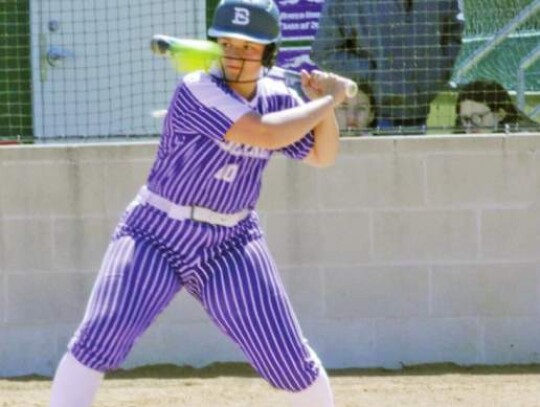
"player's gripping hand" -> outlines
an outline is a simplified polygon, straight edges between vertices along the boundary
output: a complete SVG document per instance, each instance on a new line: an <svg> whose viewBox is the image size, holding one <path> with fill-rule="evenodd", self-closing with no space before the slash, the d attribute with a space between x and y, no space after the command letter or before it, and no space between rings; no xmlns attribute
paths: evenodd
<svg viewBox="0 0 540 407"><path fill-rule="evenodd" d="M337 106L343 102L346 98L347 80L341 76L331 73L315 70L311 72L307 72L306 70L301 70L301 80L302 90L310 100L314 100L323 96L329 95L333 97L335 106Z"/></svg>

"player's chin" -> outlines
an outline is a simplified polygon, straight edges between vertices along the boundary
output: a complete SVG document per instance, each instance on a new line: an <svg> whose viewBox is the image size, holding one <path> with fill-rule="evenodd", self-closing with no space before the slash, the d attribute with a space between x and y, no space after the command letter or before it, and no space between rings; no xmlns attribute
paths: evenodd
<svg viewBox="0 0 540 407"><path fill-rule="evenodd" d="M255 82L259 79L259 75L249 75L244 72L236 71L237 70L232 70L228 72L226 72L226 77L228 81L232 82L247 83L251 83Z"/></svg>
<svg viewBox="0 0 540 407"><path fill-rule="evenodd" d="M242 70L240 67L228 66L230 67L225 67L224 70L227 78L238 78L241 76Z"/></svg>
<svg viewBox="0 0 540 407"><path fill-rule="evenodd" d="M242 81L242 77L243 77L242 73L240 69L226 69L226 67L223 71L225 80L232 83Z"/></svg>

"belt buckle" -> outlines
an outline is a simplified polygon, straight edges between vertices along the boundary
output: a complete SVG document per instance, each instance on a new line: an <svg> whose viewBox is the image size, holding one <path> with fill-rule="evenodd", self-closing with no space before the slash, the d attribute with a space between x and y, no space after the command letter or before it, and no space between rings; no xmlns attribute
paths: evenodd
<svg viewBox="0 0 540 407"><path fill-rule="evenodd" d="M224 226L231 227L236 225L236 223L235 218L234 220L232 216L230 216L223 214L215 214L216 216L216 223L218 223Z"/></svg>
<svg viewBox="0 0 540 407"><path fill-rule="evenodd" d="M190 206L190 219L197 222L212 224L211 220L209 218L206 208L199 207L195 206Z"/></svg>
<svg viewBox="0 0 540 407"><path fill-rule="evenodd" d="M204 221L211 224L221 226L235 226L230 224L230 220L226 214L223 214L206 209L204 212L203 221Z"/></svg>
<svg viewBox="0 0 540 407"><path fill-rule="evenodd" d="M186 219L190 217L189 211L186 211L186 207L179 206L177 205L171 204L167 209L163 209L171 219L179 220L181 221Z"/></svg>
<svg viewBox="0 0 540 407"><path fill-rule="evenodd" d="M192 206L190 209L190 219L200 222L220 226L232 227L236 225L243 219L248 215L243 212L232 214L226 214L215 212L207 208Z"/></svg>

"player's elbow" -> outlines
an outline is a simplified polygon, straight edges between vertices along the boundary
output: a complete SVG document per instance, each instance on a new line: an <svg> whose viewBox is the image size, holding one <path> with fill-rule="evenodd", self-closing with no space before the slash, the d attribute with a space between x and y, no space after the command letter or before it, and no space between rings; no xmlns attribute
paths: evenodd
<svg viewBox="0 0 540 407"><path fill-rule="evenodd" d="M316 150L312 150L306 157L303 161L307 164L313 167L320 168L327 168L332 166L336 163L337 159L337 154L318 154Z"/></svg>
<svg viewBox="0 0 540 407"><path fill-rule="evenodd" d="M318 168L327 168L333 166L336 162L336 158L332 157L333 158L321 158L320 161L319 159L315 165Z"/></svg>

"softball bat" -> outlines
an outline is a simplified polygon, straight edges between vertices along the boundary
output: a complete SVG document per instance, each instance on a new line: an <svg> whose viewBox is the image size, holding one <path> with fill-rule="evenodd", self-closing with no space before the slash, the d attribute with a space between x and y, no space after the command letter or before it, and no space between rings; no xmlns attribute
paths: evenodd
<svg viewBox="0 0 540 407"><path fill-rule="evenodd" d="M183 39L160 34L157 34L152 37L151 44L151 48L154 53L159 55L170 56L175 62L176 68L182 72L187 72L200 69L208 69L212 63L222 56L222 49L217 43L208 40L192 39ZM300 72L278 67L273 67L270 71L270 76L284 79L292 81L300 81ZM342 78L346 83L346 95L350 98L355 97L358 91L358 87L355 82L346 78Z"/></svg>
<svg viewBox="0 0 540 407"><path fill-rule="evenodd" d="M175 68L180 72L186 73L198 70L208 70L211 66L222 54L222 49L218 44L212 41L195 39L184 39L158 34L152 37L150 45L153 53L159 55L170 57Z"/></svg>

